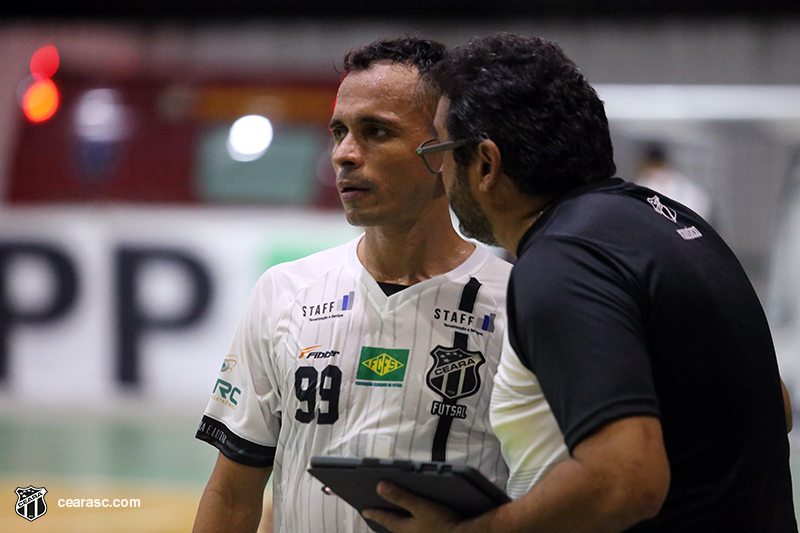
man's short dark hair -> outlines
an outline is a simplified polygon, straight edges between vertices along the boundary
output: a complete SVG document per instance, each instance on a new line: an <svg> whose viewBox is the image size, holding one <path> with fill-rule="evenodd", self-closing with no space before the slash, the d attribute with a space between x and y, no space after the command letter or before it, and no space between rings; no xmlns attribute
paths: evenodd
<svg viewBox="0 0 800 533"><path fill-rule="evenodd" d="M354 72L359 72L367 70L375 64L399 64L417 69L421 80L415 91L415 96L425 108L435 113L440 93L439 89L431 82L430 75L432 68L446 56L447 50L445 45L436 41L414 37L407 36L400 38L379 40L364 46L350 50L344 57L342 70L345 75Z"/></svg>
<svg viewBox="0 0 800 533"><path fill-rule="evenodd" d="M446 124L450 139L489 138L498 145L502 158L503 170L522 192L530 195L557 196L581 184L612 177L616 170L613 160L613 150L603 103L576 66L555 43L539 38L528 38L511 34L502 33L471 40L467 45L453 49L445 60L438 63L432 71L433 81L450 100ZM459 165L468 164L475 157L477 142L457 149L453 156Z"/></svg>

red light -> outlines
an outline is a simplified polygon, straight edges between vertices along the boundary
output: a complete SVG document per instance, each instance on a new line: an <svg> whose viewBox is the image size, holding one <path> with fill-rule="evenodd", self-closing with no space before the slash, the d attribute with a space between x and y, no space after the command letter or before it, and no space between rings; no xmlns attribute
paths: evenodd
<svg viewBox="0 0 800 533"><path fill-rule="evenodd" d="M32 57L30 64L31 73L35 79L40 80L51 78L56 72L59 66L60 61L58 52L55 46L50 45L41 48L36 51Z"/></svg>
<svg viewBox="0 0 800 533"><path fill-rule="evenodd" d="M53 116L57 109L59 104L59 93L57 88L53 82L47 78L33 83L26 91L23 97L22 106L24 112L27 118L33 122L41 122L45 121Z"/></svg>

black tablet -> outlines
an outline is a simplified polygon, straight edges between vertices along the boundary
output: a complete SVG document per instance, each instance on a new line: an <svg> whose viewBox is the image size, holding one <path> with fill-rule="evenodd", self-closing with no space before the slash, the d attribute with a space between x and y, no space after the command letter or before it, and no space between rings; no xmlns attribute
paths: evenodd
<svg viewBox="0 0 800 533"><path fill-rule="evenodd" d="M350 458L315 456L311 458L309 472L323 483L325 487L361 512L367 508L386 509L408 517L406 511L386 501L376 493L376 486L381 481L390 481L413 492L446 505L465 517L476 516L511 500L507 495L473 467L442 462L424 462L370 458ZM383 533L388 531L373 521L366 521L374 531Z"/></svg>

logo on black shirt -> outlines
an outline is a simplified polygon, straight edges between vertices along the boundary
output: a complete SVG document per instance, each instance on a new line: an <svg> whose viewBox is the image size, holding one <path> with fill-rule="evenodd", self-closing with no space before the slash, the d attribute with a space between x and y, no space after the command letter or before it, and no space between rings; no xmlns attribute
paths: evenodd
<svg viewBox="0 0 800 533"><path fill-rule="evenodd" d="M674 223L677 223L677 213L676 211L661 203L660 197L655 196L647 198L648 203L652 205L655 211Z"/></svg>

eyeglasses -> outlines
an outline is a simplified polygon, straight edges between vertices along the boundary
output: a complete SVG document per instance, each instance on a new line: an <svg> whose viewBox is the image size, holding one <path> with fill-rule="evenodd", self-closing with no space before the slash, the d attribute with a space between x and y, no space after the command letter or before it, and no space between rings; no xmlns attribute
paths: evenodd
<svg viewBox="0 0 800 533"><path fill-rule="evenodd" d="M425 165L430 172L434 174L442 174L443 157L435 155L446 151L455 149L468 143L474 141L474 139L464 139L456 141L448 141L437 144L437 139L429 139L421 144L417 149L416 152L422 159Z"/></svg>

